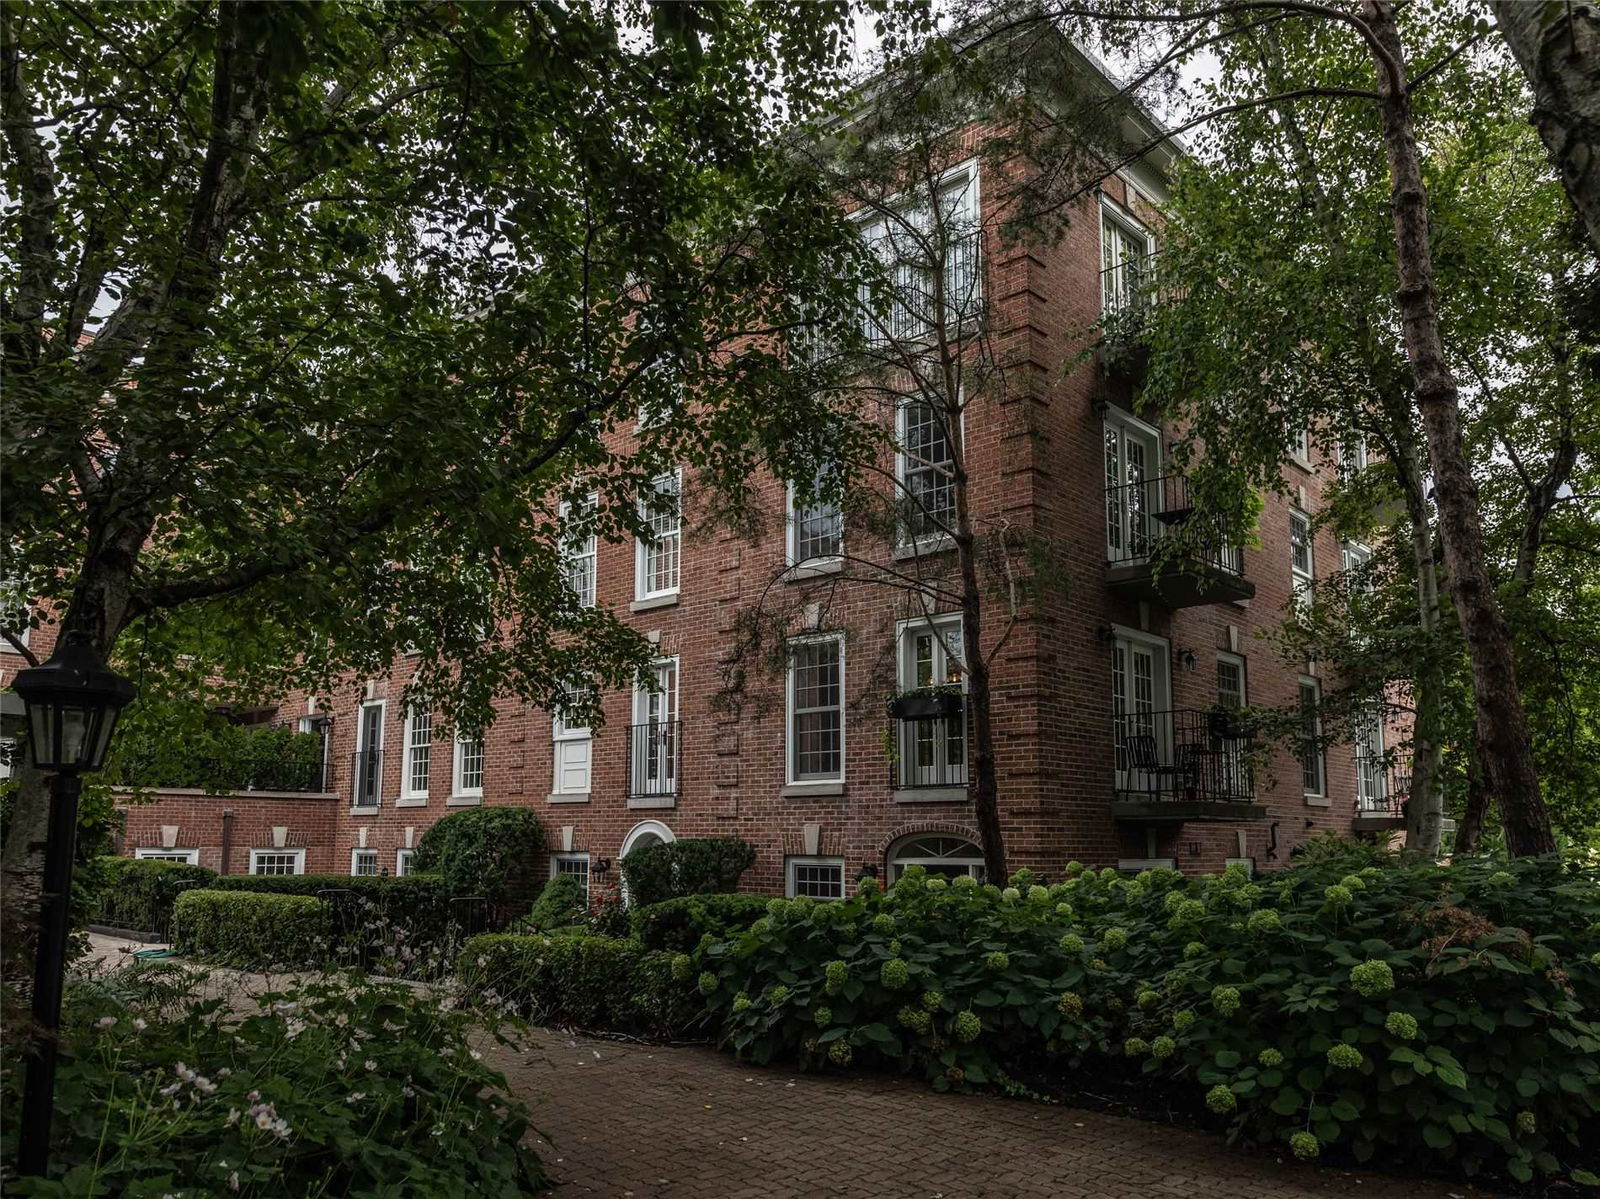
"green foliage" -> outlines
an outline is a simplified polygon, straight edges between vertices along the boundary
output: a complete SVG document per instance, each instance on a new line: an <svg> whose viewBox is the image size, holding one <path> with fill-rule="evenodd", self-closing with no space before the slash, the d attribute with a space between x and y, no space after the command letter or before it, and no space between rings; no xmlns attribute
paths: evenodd
<svg viewBox="0 0 1600 1199"><path fill-rule="evenodd" d="M43 1195L212 1196L386 1195L417 1194L462 1199L522 1197L549 1184L536 1155L522 1145L530 1115L499 1073L478 1060L482 1016L453 1009L426 990L353 978L319 979L255 997L259 1002L233 1011L187 968L152 963L69 986L63 1016L68 1051L60 1059L51 1161L62 1174L8 1185L8 1193ZM7 1110L18 1111L22 1071L10 1068L4 1078ZM3 1153L15 1160L17 1120L4 1125ZM309 902L285 897L225 896L233 900Z"/></svg>
<svg viewBox="0 0 1600 1199"><path fill-rule="evenodd" d="M437 821L422 834L413 863L417 871L439 875L452 896L483 895L494 904L515 905L532 900L548 877L548 865L544 853L547 838L536 814L522 807L478 807L455 812Z"/></svg>
<svg viewBox="0 0 1600 1199"><path fill-rule="evenodd" d="M839 904L776 900L753 927L691 950L681 971L734 1051L762 1062L791 1057L812 1068L843 1059L922 1071L936 1088L1017 1081L1038 1088L1078 1071L1156 1082L1199 1114L1206 1108L1248 1137L1288 1145L1292 1134L1310 1131L1322 1152L1473 1170L1496 1168L1521 1179L1593 1167L1600 1106L1600 1031L1590 1015L1600 1006L1600 879L1594 870L1542 860L1405 866L1325 853L1320 860L1251 882L1241 871L1192 880L1170 871L1147 871L1136 880L1090 871L1049 888L1051 903L1010 902L994 887L933 887L913 869L886 894L868 887ZM906 1002L921 993L924 1022ZM1349 892L1337 905L1327 900L1330 887Z"/></svg>
<svg viewBox="0 0 1600 1199"><path fill-rule="evenodd" d="M537 1023L655 1034L679 1033L696 1015L685 984L674 976L674 959L680 955L647 949L637 940L588 935L542 936L488 934L470 939L459 957L458 977L469 995L483 1002L504 1004Z"/></svg>
<svg viewBox="0 0 1600 1199"><path fill-rule="evenodd" d="M282 728L252 729L234 725L209 713L193 727L176 727L162 720L135 720L119 732L107 770L107 780L133 788L201 788L213 793L255 790L317 791L324 789L324 741L322 735ZM162 715L170 714L170 705L157 705Z"/></svg>
<svg viewBox="0 0 1600 1199"><path fill-rule="evenodd" d="M732 891L740 877L755 861L755 849L748 843L736 837L688 838L636 848L620 861L627 894L633 905L649 905L682 896Z"/></svg>
<svg viewBox="0 0 1600 1199"><path fill-rule="evenodd" d="M87 922L135 931L162 932L169 929L176 897L188 888L210 886L217 878L216 873L208 868L178 862L103 856L93 864L98 877L94 890L94 903L87 915Z"/></svg>
<svg viewBox="0 0 1600 1199"><path fill-rule="evenodd" d="M681 897L634 908L632 914L632 933L648 948L686 952L694 948L706 933L721 938L748 927L753 921L765 915L769 897L740 894L706 894Z"/></svg>
<svg viewBox="0 0 1600 1199"><path fill-rule="evenodd" d="M172 945L177 951L221 965L262 971L316 967L331 961L333 932L330 910L322 901L306 896L206 890L191 890L178 895L174 910Z"/></svg>
<svg viewBox="0 0 1600 1199"><path fill-rule="evenodd" d="M557 875L548 881L522 923L530 931L547 931L576 924L587 914L587 902L582 884L570 875Z"/></svg>

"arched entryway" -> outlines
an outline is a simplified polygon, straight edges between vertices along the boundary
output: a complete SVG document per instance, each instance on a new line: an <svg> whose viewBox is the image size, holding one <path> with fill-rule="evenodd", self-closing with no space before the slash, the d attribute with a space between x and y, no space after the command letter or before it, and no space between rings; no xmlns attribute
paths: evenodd
<svg viewBox="0 0 1600 1199"><path fill-rule="evenodd" d="M670 828L658 820L646 820L634 826L624 837L618 857L618 869L621 897L624 903L629 902L625 874L621 869L621 862L632 850L658 844L674 842L677 838Z"/></svg>
<svg viewBox="0 0 1600 1199"><path fill-rule="evenodd" d="M888 880L891 885L897 880L905 867L914 864L923 866L927 873L951 877L967 875L981 879L983 871L983 851L973 842L957 833L915 833L892 844L887 854Z"/></svg>

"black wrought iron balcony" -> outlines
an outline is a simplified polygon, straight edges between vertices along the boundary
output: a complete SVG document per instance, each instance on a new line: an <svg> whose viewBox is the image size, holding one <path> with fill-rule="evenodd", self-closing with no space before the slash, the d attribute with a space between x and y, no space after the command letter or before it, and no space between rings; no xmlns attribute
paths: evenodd
<svg viewBox="0 0 1600 1199"><path fill-rule="evenodd" d="M321 760L291 753L281 755L263 752L249 755L224 757L198 756L179 762L131 761L120 765L115 770L115 782L130 787L160 789L200 789L215 794L256 791L314 793L326 791L330 785L327 768Z"/></svg>
<svg viewBox="0 0 1600 1199"><path fill-rule="evenodd" d="M1107 583L1114 590L1129 597L1175 608L1248 599L1255 594L1254 584L1244 577L1241 536L1213 517L1202 515L1194 504L1186 476L1169 473L1106 488Z"/></svg>
<svg viewBox="0 0 1600 1199"><path fill-rule="evenodd" d="M1407 803L1412 789L1413 759L1409 753L1367 754L1358 749L1355 760L1356 778L1356 804L1354 831L1361 832L1387 831L1404 827Z"/></svg>
<svg viewBox="0 0 1600 1199"><path fill-rule="evenodd" d="M353 781L352 805L358 807L377 806L381 800L382 782L382 749L373 748L358 751L353 755L351 777Z"/></svg>
<svg viewBox="0 0 1600 1199"><path fill-rule="evenodd" d="M632 725L629 730L627 762L629 799L646 799L671 800L677 795L680 771L681 721L661 721Z"/></svg>
<svg viewBox="0 0 1600 1199"><path fill-rule="evenodd" d="M1265 818L1266 808L1255 801L1252 755L1255 737L1236 711L1220 708L1208 710L1183 710L1116 713L1113 719L1115 785L1113 815L1120 819L1147 821L1239 821Z"/></svg>
<svg viewBox="0 0 1600 1199"><path fill-rule="evenodd" d="M927 719L900 719L891 721L895 750L891 781L897 791L964 790L968 783L966 718L963 710L954 715Z"/></svg>

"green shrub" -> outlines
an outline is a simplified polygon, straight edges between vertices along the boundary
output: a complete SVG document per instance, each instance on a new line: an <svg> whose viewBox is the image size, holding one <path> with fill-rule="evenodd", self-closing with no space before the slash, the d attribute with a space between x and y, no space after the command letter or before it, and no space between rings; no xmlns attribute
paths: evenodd
<svg viewBox="0 0 1600 1199"><path fill-rule="evenodd" d="M447 1199L512 1199L549 1185L536 1155L520 1143L530 1128L527 1108L474 1050L481 1015L451 1009L426 990L362 979L324 979L291 987L231 1014L222 999L200 997L200 979L186 967L154 962L68 987L63 1017L68 1051L60 1057L51 1157L59 1172L50 1181L7 1185L19 1193L59 1195L193 1196L426 1195ZM210 893L213 901L307 906L306 898ZM19 1111L22 1070L7 1070L4 1077L6 1111ZM6 1120L0 1145L9 1162L17 1150L18 1120Z"/></svg>
<svg viewBox="0 0 1600 1199"><path fill-rule="evenodd" d="M108 780L136 788L163 787L200 788L218 794L251 789L264 790L315 791L324 787L324 740L320 734L280 728L254 729L229 724L219 716L207 716L196 726L175 734L167 727L137 724L119 734L107 772Z"/></svg>
<svg viewBox="0 0 1600 1199"><path fill-rule="evenodd" d="M413 864L416 871L439 875L452 896L484 896L492 904L502 907L522 906L534 898L548 877L544 830L535 813L521 807L482 807L463 810L442 818L425 831L419 843Z"/></svg>
<svg viewBox="0 0 1600 1199"><path fill-rule="evenodd" d="M487 934L468 941L459 958L458 976L471 997L506 1004L539 1024L636 1032L660 1035L678 1032L691 1022L697 1008L673 974L674 954L646 950L637 940L584 935L533 935Z"/></svg>
<svg viewBox="0 0 1600 1199"><path fill-rule="evenodd" d="M578 924L587 913L587 901L583 886L572 875L558 875L547 883L525 918L520 924L527 931L548 931Z"/></svg>
<svg viewBox="0 0 1600 1199"><path fill-rule="evenodd" d="M755 849L739 838L691 838L636 848L620 861L629 902L635 906L652 904L680 896L733 891L741 876L755 861Z"/></svg>
<svg viewBox="0 0 1600 1199"><path fill-rule="evenodd" d="M102 857L94 865L98 875L94 903L88 913L88 922L128 930L165 933L170 928L174 903L178 895L192 887L210 885L217 877L215 872L205 867L164 860L144 860L120 857Z"/></svg>
<svg viewBox="0 0 1600 1199"><path fill-rule="evenodd" d="M1009 1081L1043 1090L1076 1073L1163 1085L1199 1116L1306 1157L1313 1137L1319 1150L1406 1164L1503 1170L1518 1179L1595 1169L1600 1115L1600 884L1595 871L1543 861L1358 867L1336 854L1251 882L1240 870L1192 881L1170 871L1148 871L1134 879L1091 871L1049 888L1042 903L993 887L953 886L911 868L887 896L872 884L840 903L776 900L750 929L691 952L684 990L707 995L707 1012L734 1050L760 1061L793 1057L812 1067L855 1060L921 1070L939 1089Z"/></svg>
<svg viewBox="0 0 1600 1199"><path fill-rule="evenodd" d="M707 932L720 938L745 928L765 914L769 897L738 894L708 894L682 897L635 908L632 914L632 932L647 948L683 952L693 949Z"/></svg>
<svg viewBox="0 0 1600 1199"><path fill-rule="evenodd" d="M218 964L256 970L293 969L322 966L332 958L332 930L329 907L318 899L306 896L192 889L177 896L173 927L173 947L180 952Z"/></svg>

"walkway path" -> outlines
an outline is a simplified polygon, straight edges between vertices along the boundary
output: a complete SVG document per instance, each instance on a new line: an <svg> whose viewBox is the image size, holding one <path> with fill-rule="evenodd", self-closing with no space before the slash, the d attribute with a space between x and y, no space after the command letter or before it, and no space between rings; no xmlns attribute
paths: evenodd
<svg viewBox="0 0 1600 1199"><path fill-rule="evenodd" d="M1465 1199L1489 1192L1418 1179L1302 1165L1282 1155L1226 1146L1219 1136L1075 1109L994 1098L939 1095L919 1080L807 1076L750 1067L709 1049L654 1047L546 1032L528 1052L496 1061L520 1093L535 1104L535 1122L551 1139L538 1147L553 1175L565 1181L556 1199L592 1195L629 1199L810 1199L814 1196L879 1196L912 1199L1063 1199L1164 1196L1204 1199L1309 1196L1360 1196L1364 1199Z"/></svg>

